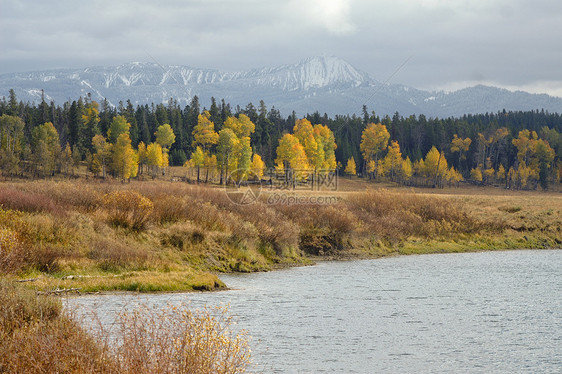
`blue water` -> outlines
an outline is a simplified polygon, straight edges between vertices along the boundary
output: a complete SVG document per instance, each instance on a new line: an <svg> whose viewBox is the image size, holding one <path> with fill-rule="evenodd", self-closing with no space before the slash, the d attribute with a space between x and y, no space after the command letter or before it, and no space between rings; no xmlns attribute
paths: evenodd
<svg viewBox="0 0 562 374"><path fill-rule="evenodd" d="M67 299L69 304L81 306L80 311L95 310L105 323L111 323L116 312L133 308L140 303L155 306L188 301L194 308L206 305L230 305L230 311L238 321L237 328L246 329L252 337L253 372L276 373L417 373L421 372L444 373L458 372L481 373L562 373L562 250L518 251L412 256L348 262L324 262L313 266L263 273L220 276L232 290L222 292L143 295L113 295L91 296Z"/></svg>

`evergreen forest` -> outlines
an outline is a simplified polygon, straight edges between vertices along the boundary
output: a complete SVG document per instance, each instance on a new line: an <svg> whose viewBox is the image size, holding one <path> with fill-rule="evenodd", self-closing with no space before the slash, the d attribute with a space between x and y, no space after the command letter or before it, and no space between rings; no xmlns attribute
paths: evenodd
<svg viewBox="0 0 562 374"><path fill-rule="evenodd" d="M38 104L20 102L12 89L7 97L0 101L0 164L3 177L46 177L58 174L71 175L77 167L85 165L92 176L103 177L111 176L125 180L147 174L154 178L168 166L186 166L196 171L197 181L216 181L221 184L230 170L252 170L260 178L266 168L333 171L370 180L391 181L407 185L436 187L455 186L462 181L479 185L496 185L514 189L546 189L560 184L562 173L562 115L542 110L477 114L468 114L458 118L427 118L423 115L403 116L397 112L392 116L381 116L364 105L362 115L337 115L333 117L316 112L299 119L294 112L287 115L261 101L256 108L251 102L243 108L212 98L210 108L201 107L197 95L183 108L171 98L167 104L134 105L128 100L113 107L107 100L98 103L88 96L60 104L42 102Z"/></svg>

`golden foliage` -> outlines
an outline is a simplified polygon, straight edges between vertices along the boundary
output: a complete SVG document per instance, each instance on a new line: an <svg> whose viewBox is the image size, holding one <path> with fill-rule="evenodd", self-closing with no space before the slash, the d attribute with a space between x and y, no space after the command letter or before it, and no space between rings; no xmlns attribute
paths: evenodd
<svg viewBox="0 0 562 374"><path fill-rule="evenodd" d="M259 179L264 176L265 164L260 155L256 154L254 154L252 160L251 169L254 175Z"/></svg>
<svg viewBox="0 0 562 374"><path fill-rule="evenodd" d="M173 130L169 124L163 124L157 128L157 130L154 134L156 137L156 142L161 145L162 149L168 149L175 141L176 137Z"/></svg>
<svg viewBox="0 0 562 374"><path fill-rule="evenodd" d="M356 165L355 161L353 157L352 157L347 161L346 166L344 172L349 175L356 175Z"/></svg>
<svg viewBox="0 0 562 374"><path fill-rule="evenodd" d="M471 179L477 182L482 182L483 180L483 176L480 167L475 168L471 169L470 173Z"/></svg>
<svg viewBox="0 0 562 374"><path fill-rule="evenodd" d="M112 168L118 176L125 180L136 176L138 171L138 156L131 145L131 139L127 133L122 133L117 139L116 143L112 146Z"/></svg>
<svg viewBox="0 0 562 374"><path fill-rule="evenodd" d="M234 332L232 328L234 322L226 308L190 310L188 305L171 306L158 310L141 307L129 313L120 314L117 321L117 332L103 329L94 335L89 334L67 315L63 313L60 301L46 296L36 296L35 291L24 289L4 280L0 280L0 372L13 373L88 373L143 374L186 373L205 374L209 373L228 374L244 373L250 362L249 338L246 332Z"/></svg>
<svg viewBox="0 0 562 374"><path fill-rule="evenodd" d="M380 124L369 123L362 133L360 147L363 157L367 162L371 160L376 160L379 153L386 149L388 142L390 138L390 135L385 125Z"/></svg>
<svg viewBox="0 0 562 374"><path fill-rule="evenodd" d="M130 313L122 313L118 320L120 334L116 357L116 361L119 368L118 372L133 373L195 373L199 374L216 373L244 373L250 361L250 349L246 332L235 333L230 329L233 322L226 308L207 308L200 310L191 310L186 304L178 306L170 306L157 310L142 307Z"/></svg>
<svg viewBox="0 0 562 374"><path fill-rule="evenodd" d="M143 229L148 220L153 208L153 203L148 199L135 191L117 191L107 194L103 197L103 203L104 207L108 213L110 223L116 225L132 229L138 231Z"/></svg>
<svg viewBox="0 0 562 374"><path fill-rule="evenodd" d="M210 113L206 111L198 116L198 122L195 126L192 133L194 138L193 145L201 145L203 148L205 150L212 145L217 144L219 136L217 132L215 132L214 127L214 123L210 119Z"/></svg>

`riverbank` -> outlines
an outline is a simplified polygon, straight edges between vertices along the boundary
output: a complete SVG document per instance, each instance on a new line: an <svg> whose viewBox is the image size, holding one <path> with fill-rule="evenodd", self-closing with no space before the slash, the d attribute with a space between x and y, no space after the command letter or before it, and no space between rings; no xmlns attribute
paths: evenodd
<svg viewBox="0 0 562 374"><path fill-rule="evenodd" d="M42 292L77 289L81 292L116 291L136 291L141 292L214 290L226 287L215 274L226 272L251 272L312 263L313 259L368 258L396 255L524 248L560 248L562 233L562 195L555 193L485 189L414 190L398 188L381 189L376 185L358 181L342 181L337 192L285 191L281 201L278 192L263 191L256 202L245 205L235 204L223 188L167 182L132 182L128 184L78 180L62 181L5 182L0 184L0 237L2 252L0 267L6 278L13 280L29 280L23 285ZM321 196L326 204L310 204Z"/></svg>
<svg viewBox="0 0 562 374"><path fill-rule="evenodd" d="M94 332L84 330L82 321L67 308L63 310L61 299L40 295L15 283L0 278L0 369L2 373L140 373L163 373L174 372L205 373L244 373L250 361L250 351L246 333L231 330L232 321L227 309L221 308L192 310L186 305L146 310L141 308L115 316L115 328L104 329L98 315L90 316L88 320L99 322L98 330Z"/></svg>

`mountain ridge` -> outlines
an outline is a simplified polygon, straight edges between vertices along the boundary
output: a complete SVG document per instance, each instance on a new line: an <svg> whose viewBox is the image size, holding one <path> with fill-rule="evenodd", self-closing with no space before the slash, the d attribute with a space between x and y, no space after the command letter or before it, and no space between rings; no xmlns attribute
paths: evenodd
<svg viewBox="0 0 562 374"><path fill-rule="evenodd" d="M544 94L532 94L522 91L512 91L502 88L480 85L464 88L451 92L422 90L399 84L382 84L342 59L334 56L313 56L296 63L231 72L205 68L195 68L185 65L162 65L152 62L135 62L114 66L97 66L78 69L69 68L6 74L0 75L0 95L6 95L12 87L21 101L39 102L44 93L46 101L65 102L91 93L93 100L107 99L112 106L128 99L134 104L167 103L170 98L177 100L180 105L188 104L195 95L199 96L201 104L208 107L212 96L243 107L251 102L255 105L261 100L287 114L293 111L300 115L317 111L331 115L340 114L361 114L363 104L383 115L398 112L403 115L418 114L434 117L445 117L508 110L547 110L553 112L562 112L562 99Z"/></svg>

